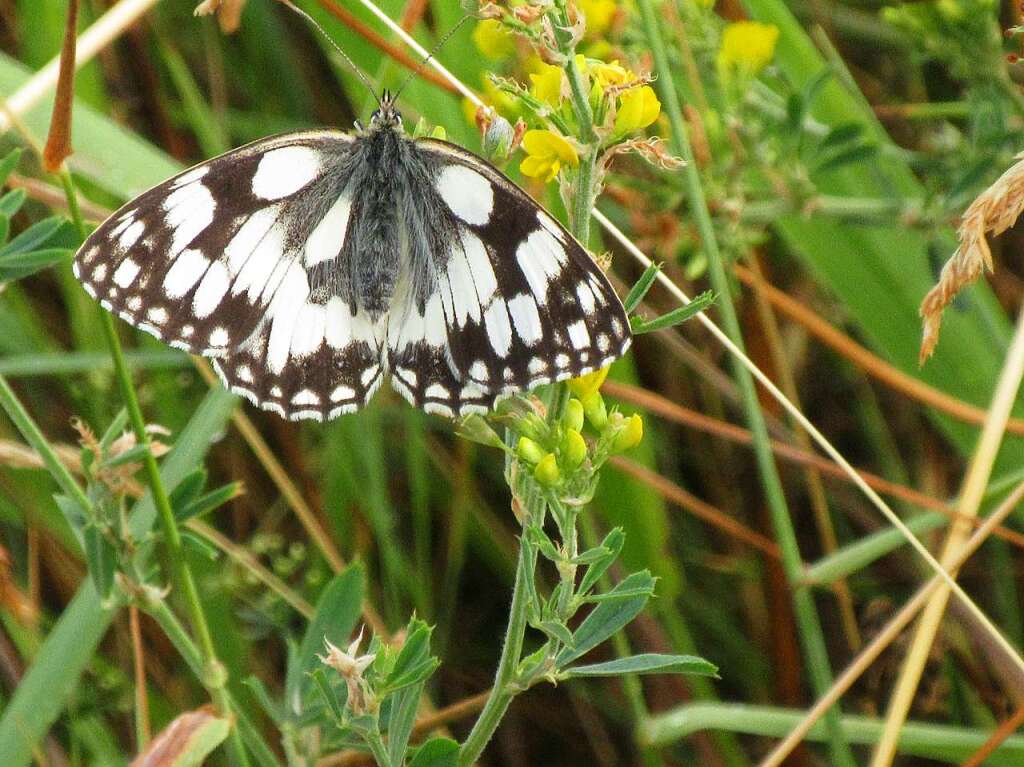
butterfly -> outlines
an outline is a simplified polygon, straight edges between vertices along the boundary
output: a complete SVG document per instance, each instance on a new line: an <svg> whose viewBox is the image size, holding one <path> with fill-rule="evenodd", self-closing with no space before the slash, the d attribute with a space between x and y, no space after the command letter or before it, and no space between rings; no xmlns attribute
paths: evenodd
<svg viewBox="0 0 1024 767"><path fill-rule="evenodd" d="M609 281L584 248L552 216L490 163L448 141L406 136L393 98L386 93L365 129L292 133L259 140L189 169L128 202L90 234L74 258L74 272L88 293L122 319L180 349L210 357L226 387L261 407L291 419L330 419L364 406L386 378L411 404L448 417L489 412L502 397L605 367L626 352L631 340L628 318Z"/></svg>

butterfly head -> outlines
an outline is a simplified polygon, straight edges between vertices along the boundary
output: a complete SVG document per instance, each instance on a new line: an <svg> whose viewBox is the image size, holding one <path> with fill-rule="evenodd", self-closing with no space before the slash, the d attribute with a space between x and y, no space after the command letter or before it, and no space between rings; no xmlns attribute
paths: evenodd
<svg viewBox="0 0 1024 767"><path fill-rule="evenodd" d="M370 121L370 128L375 129L388 128L401 129L402 125L402 118L395 105L395 98L389 91L385 90L380 99L379 108L372 113Z"/></svg>

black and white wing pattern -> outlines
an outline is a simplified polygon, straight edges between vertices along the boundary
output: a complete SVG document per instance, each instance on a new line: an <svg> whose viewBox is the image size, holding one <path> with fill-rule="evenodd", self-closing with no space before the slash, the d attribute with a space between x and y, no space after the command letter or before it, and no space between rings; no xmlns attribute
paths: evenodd
<svg viewBox="0 0 1024 767"><path fill-rule="evenodd" d="M433 237L431 291L395 302L405 310L402 316L392 312L388 330L388 362L394 387L412 403L429 411L451 416L488 411L503 397L547 383L576 377L611 364L629 348L631 338L627 316L610 283L583 247L551 216L497 169L474 155L448 142L421 139L415 143L425 159L431 188L415 190L417 194L440 199L435 220L425 228L446 234ZM433 207L422 200L406 209Z"/></svg>
<svg viewBox="0 0 1024 767"><path fill-rule="evenodd" d="M352 203L345 189L350 173L349 158L355 137L339 132L308 132L261 140L194 167L146 192L116 212L89 237L76 256L73 269L87 291L107 309L177 348L211 357L226 386L265 408L288 417L324 418L355 410L370 398L383 379L382 358L386 327L357 314L353 306L316 283L316 274L340 255Z"/></svg>

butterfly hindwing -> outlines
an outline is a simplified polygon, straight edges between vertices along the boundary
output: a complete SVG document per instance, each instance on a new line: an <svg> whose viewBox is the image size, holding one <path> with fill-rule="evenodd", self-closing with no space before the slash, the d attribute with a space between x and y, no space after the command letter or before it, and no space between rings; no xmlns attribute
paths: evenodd
<svg viewBox="0 0 1024 767"><path fill-rule="evenodd" d="M502 395L581 375L609 364L630 346L629 325L621 304L606 278L583 247L549 214L493 166L448 142L423 140L416 143L429 159L434 190L444 205L439 215L448 218L450 236L437 238L446 252L432 254L436 268L432 293L419 306L410 299L404 318L392 317L388 343L393 384L413 404L448 415L488 411Z"/></svg>

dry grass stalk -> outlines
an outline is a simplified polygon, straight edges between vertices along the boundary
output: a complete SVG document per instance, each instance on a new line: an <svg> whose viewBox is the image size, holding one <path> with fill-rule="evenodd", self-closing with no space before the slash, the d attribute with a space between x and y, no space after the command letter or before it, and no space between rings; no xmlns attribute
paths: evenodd
<svg viewBox="0 0 1024 767"><path fill-rule="evenodd" d="M985 234L999 235L1014 224L1024 209L1024 154L1020 154L1016 163L970 205L964 215L958 230L960 245L944 266L938 282L922 301L919 311L923 324L919 361L922 365L932 353L938 341L942 312L963 288L977 279L984 269L993 270L991 251Z"/></svg>

